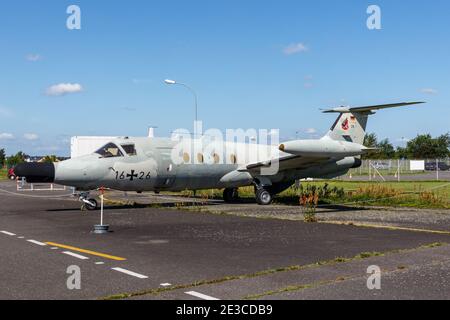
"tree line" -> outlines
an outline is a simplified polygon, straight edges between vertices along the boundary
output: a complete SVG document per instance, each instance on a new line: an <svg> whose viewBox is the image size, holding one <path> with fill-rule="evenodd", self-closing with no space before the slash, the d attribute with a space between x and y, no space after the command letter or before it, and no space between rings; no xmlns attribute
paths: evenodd
<svg viewBox="0 0 450 320"><path fill-rule="evenodd" d="M18 164L25 162L27 158L29 158L30 157L21 151L12 156L8 157L6 155L5 149L1 148L0 151L0 168L6 167L10 168L15 166ZM42 158L40 162L49 163L57 162L58 160L56 156L54 155L49 155Z"/></svg>
<svg viewBox="0 0 450 320"><path fill-rule="evenodd" d="M445 134L438 137L434 138L429 134L423 135L418 135L415 139L408 141L406 147L399 147L395 148L391 142L387 139L379 141L377 135L372 133L366 135L364 142L364 145L369 148L373 148L378 150L371 151L362 157L365 159L441 159L445 159L450 157L450 133Z"/></svg>

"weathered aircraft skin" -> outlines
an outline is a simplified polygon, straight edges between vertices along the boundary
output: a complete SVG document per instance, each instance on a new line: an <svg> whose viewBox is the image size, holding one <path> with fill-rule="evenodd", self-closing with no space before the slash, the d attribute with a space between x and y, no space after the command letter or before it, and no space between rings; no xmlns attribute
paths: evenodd
<svg viewBox="0 0 450 320"><path fill-rule="evenodd" d="M368 117L378 110L421 103L419 102L386 105L354 108L342 107L325 111L339 114L338 118L327 135L318 140L305 140L289 141L278 146L216 142L208 145L207 152L203 148L203 138L188 142L194 151L184 152L180 145L180 141L162 138L126 138L116 139L95 153L54 164L23 164L16 167L16 175L25 177L30 182L51 182L76 188L81 191L86 191L104 188L117 190L142 192L147 191L175 191L213 189L225 189L224 195L225 201L233 201L237 196L236 188L255 185L257 203L265 205L271 203L273 196L288 188L297 180L307 178L335 178L346 173L352 168L358 168L361 164L360 156L371 150L362 145L365 135ZM96 204L92 199L82 199L92 209ZM217 148L220 152L213 151Z"/></svg>
<svg viewBox="0 0 450 320"><path fill-rule="evenodd" d="M171 153L173 146L173 142L166 139L132 138L112 140L117 147L123 144L135 143L137 154L133 156L128 156L109 158L102 158L97 154L89 155L55 164L55 174L54 183L72 186L82 190L92 190L101 187L124 191L173 191L232 188L252 185L254 180L259 174L253 174L245 169L239 169L245 167L245 163L227 164L208 163L196 164L175 164L171 159ZM298 179L317 177L330 174L334 172L341 173L355 166L359 162L353 157L347 157L342 159L332 159L307 168L292 168L268 177L272 183L278 183L287 179L293 182ZM279 152L286 157L291 155ZM270 160L269 158L261 161Z"/></svg>

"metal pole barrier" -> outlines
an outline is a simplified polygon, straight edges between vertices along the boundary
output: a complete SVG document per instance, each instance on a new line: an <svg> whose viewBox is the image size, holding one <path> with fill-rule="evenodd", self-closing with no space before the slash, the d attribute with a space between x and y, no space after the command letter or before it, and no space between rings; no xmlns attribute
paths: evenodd
<svg viewBox="0 0 450 320"><path fill-rule="evenodd" d="M104 189L103 187L99 189L101 194L100 197L101 202L100 209L100 225L95 225L94 227L94 231L92 231L96 234L105 234L109 233L109 225L105 225L104 222L104 195L105 187Z"/></svg>
<svg viewBox="0 0 450 320"><path fill-rule="evenodd" d="M373 167L374 173L374 179L375 179L377 174L379 175L384 182L386 182L386 179L384 177L376 167L375 166Z"/></svg>
<svg viewBox="0 0 450 320"><path fill-rule="evenodd" d="M436 169L437 181L439 181L439 159L436 159Z"/></svg>
<svg viewBox="0 0 450 320"><path fill-rule="evenodd" d="M102 193L100 197L101 199L101 225L103 225L103 221L104 207L104 196Z"/></svg>

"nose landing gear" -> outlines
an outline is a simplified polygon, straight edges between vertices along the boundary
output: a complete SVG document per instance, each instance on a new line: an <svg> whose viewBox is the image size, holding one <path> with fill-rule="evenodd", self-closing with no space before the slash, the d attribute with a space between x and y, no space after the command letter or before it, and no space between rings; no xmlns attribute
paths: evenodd
<svg viewBox="0 0 450 320"><path fill-rule="evenodd" d="M91 198L89 198L90 193L89 192L85 192L80 194L79 199L82 203L81 210L87 209L88 211L92 211L97 210L98 206L98 204L96 200Z"/></svg>

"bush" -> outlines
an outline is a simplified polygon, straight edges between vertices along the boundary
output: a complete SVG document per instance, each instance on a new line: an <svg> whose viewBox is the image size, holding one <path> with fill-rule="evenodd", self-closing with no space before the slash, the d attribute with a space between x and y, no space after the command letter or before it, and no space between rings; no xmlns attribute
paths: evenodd
<svg viewBox="0 0 450 320"><path fill-rule="evenodd" d="M303 210L304 217L304 221L310 223L317 222L316 213L316 209L319 202L319 194L324 195L327 191L322 188L318 188L315 186L307 186L310 187L307 191L302 191L300 198L300 205L302 206Z"/></svg>
<svg viewBox="0 0 450 320"><path fill-rule="evenodd" d="M345 196L345 192L343 188L334 187L330 188L329 184L327 182L322 186L308 184L305 188L302 183L298 191L300 198L307 197L311 195L318 195L318 203L323 202L329 202L329 200L340 199Z"/></svg>

